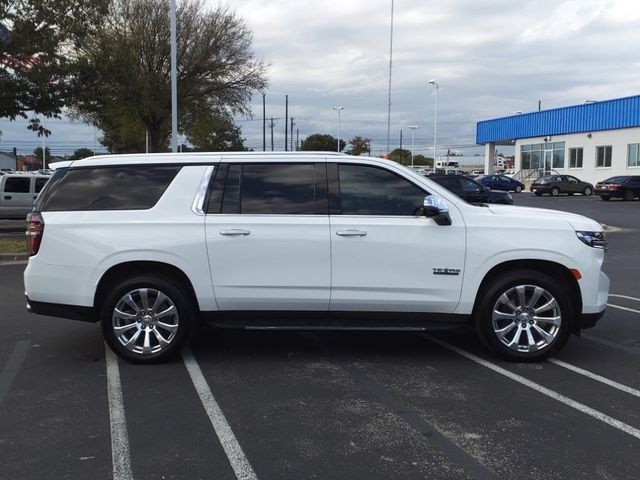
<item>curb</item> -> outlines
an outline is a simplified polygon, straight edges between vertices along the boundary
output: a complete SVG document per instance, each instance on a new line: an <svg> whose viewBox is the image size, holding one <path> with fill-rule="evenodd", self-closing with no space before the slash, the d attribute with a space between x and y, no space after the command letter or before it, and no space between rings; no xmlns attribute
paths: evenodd
<svg viewBox="0 0 640 480"><path fill-rule="evenodd" d="M0 253L0 264L9 262L24 261L28 260L29 257L27 253Z"/></svg>

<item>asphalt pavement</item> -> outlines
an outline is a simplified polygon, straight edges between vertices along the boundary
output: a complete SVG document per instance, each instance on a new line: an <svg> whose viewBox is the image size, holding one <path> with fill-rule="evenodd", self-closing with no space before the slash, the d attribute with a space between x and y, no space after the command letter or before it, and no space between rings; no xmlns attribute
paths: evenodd
<svg viewBox="0 0 640 480"><path fill-rule="evenodd" d="M0 265L0 479L291 479L638 479L640 466L640 292L637 281L640 268L640 202L603 202L593 197L540 198L527 194L515 194L516 203L571 211L587 215L612 227L605 269L612 281L609 309L597 326L573 338L555 360L537 364L508 364L487 353L470 330L433 333L291 332L228 331L203 327L182 357L161 366L135 366L106 355L98 325L26 314L21 277L25 264Z"/></svg>

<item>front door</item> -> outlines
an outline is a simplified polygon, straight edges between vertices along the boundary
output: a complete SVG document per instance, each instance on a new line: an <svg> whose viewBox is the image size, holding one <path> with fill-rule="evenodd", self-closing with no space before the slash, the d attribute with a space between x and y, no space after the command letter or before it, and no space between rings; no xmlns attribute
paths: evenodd
<svg viewBox="0 0 640 480"><path fill-rule="evenodd" d="M329 222L326 194L325 164L309 163L221 163L215 177L206 218L206 236L210 267L215 297L219 310L327 310L329 302L331 261L330 256Z"/></svg>
<svg viewBox="0 0 640 480"><path fill-rule="evenodd" d="M390 311L451 313L457 305L460 295L465 257L465 227L458 211L451 206L452 225L438 225L421 214L421 206L427 191L399 173L387 168L355 163L340 163L327 165L330 192L332 281L330 310L335 311Z"/></svg>

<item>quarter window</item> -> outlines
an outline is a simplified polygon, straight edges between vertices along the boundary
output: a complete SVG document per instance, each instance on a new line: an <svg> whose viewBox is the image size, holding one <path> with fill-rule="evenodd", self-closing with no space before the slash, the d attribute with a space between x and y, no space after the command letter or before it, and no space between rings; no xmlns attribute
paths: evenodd
<svg viewBox="0 0 640 480"><path fill-rule="evenodd" d="M569 168L583 168L583 148L569 148Z"/></svg>
<svg viewBox="0 0 640 480"><path fill-rule="evenodd" d="M29 193L30 189L30 178L24 178L8 177L5 182L5 193Z"/></svg>
<svg viewBox="0 0 640 480"><path fill-rule="evenodd" d="M49 178L43 177L37 177L35 180L35 193L40 193L43 188L46 184L48 182Z"/></svg>
<svg viewBox="0 0 640 480"><path fill-rule="evenodd" d="M596 149L596 167L611 167L612 151L612 146L597 146Z"/></svg>
<svg viewBox="0 0 640 480"><path fill-rule="evenodd" d="M423 204L424 198L428 193L412 183L397 175L384 169L371 166L362 165L340 164L338 168L341 202L341 214L346 215L404 216L415 216Z"/></svg>
<svg viewBox="0 0 640 480"><path fill-rule="evenodd" d="M627 165L635 167L640 166L640 144L628 144L628 154Z"/></svg>

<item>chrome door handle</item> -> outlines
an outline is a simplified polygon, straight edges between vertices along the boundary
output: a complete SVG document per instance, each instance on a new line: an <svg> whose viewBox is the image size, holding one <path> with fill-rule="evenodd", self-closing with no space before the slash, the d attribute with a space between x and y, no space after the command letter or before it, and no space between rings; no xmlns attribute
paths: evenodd
<svg viewBox="0 0 640 480"><path fill-rule="evenodd" d="M342 230L335 233L339 236L348 237L363 237L367 235L367 231L357 230Z"/></svg>
<svg viewBox="0 0 640 480"><path fill-rule="evenodd" d="M229 230L224 230L220 231L220 234L226 236L247 236L250 234L250 230L240 229L227 229Z"/></svg>

